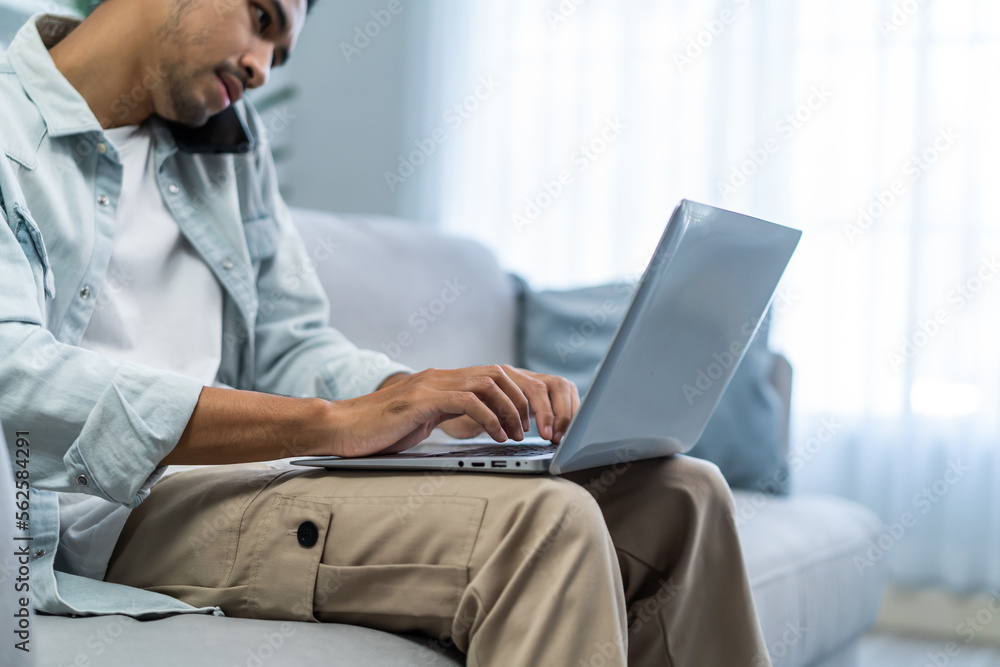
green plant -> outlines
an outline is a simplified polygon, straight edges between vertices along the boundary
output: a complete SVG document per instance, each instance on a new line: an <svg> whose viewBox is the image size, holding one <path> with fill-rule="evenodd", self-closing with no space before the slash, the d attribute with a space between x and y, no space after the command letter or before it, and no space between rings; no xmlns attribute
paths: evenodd
<svg viewBox="0 0 1000 667"><path fill-rule="evenodd" d="M99 3L99 0L69 0L68 7L77 15L83 17L87 16Z"/></svg>

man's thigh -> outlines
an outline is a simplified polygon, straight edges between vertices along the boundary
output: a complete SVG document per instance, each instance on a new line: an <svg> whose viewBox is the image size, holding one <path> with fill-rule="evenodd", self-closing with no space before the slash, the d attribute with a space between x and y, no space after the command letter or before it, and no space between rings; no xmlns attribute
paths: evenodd
<svg viewBox="0 0 1000 667"><path fill-rule="evenodd" d="M218 605L233 616L357 623L398 631L419 630L435 635L450 634L465 591L477 576L506 577L505 567L513 568L527 559L537 568L559 568L557 554L548 551L569 529L612 543L595 500L577 484L557 477L447 473L382 473L357 471L277 470L253 464L202 469L181 473L162 481L132 514L120 538L106 578L111 581L162 592L196 605ZM616 567L599 576L621 579Z"/></svg>

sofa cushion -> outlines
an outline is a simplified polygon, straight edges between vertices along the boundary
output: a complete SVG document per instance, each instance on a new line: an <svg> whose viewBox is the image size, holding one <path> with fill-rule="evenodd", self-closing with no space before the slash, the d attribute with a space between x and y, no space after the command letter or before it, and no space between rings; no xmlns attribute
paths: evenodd
<svg viewBox="0 0 1000 667"><path fill-rule="evenodd" d="M870 540L877 539L881 524L869 510L851 501L826 496L800 495L787 498L737 491L735 495L737 523L756 607L774 667L800 667L822 664L822 660L843 651L875 620L881 599L884 571L881 561L860 571L855 558L867 559ZM72 664L132 667L140 654L143 666L212 665L282 666L287 665L365 665L369 667L404 664L450 667L464 664L462 655L425 638L402 637L364 628L332 624L290 623L194 615L185 615L144 622L121 616L71 619L47 616L36 617L34 629L39 665L55 667Z"/></svg>
<svg viewBox="0 0 1000 667"><path fill-rule="evenodd" d="M430 667L454 667L465 664L463 655L426 638L405 637L361 627L347 625L273 621L192 615L181 615L154 621L139 621L123 616L76 618L38 616L35 626L38 667L60 667L66 665L86 665L106 667L176 667L185 665L223 667L234 665L249 667L297 667L308 666L337 667L396 667L400 665L420 665Z"/></svg>
<svg viewBox="0 0 1000 667"><path fill-rule="evenodd" d="M735 491L734 495L738 529L757 610L774 667L810 665L842 649L873 624L880 606L885 573L884 562L867 560L871 541L877 539L882 525L871 511L855 502L839 498L816 495L770 496L757 492Z"/></svg>
<svg viewBox="0 0 1000 667"><path fill-rule="evenodd" d="M492 253L476 241L444 235L416 224L372 216L334 215L311 210L293 209L292 213L308 254L331 302L330 323L360 347L381 351L391 358L418 370L430 367L449 368L515 362L516 291L510 278L499 266Z"/></svg>
<svg viewBox="0 0 1000 667"><path fill-rule="evenodd" d="M775 356L767 348L767 332L769 320L765 319L697 443L688 454L716 463L732 487L762 490L771 493L788 493L788 470L783 450L785 412L781 398L771 382L771 371ZM531 370L562 375L575 382L584 395L630 304L633 288L630 284L621 283L567 290L534 290L520 280L521 313L518 344L519 364Z"/></svg>
<svg viewBox="0 0 1000 667"><path fill-rule="evenodd" d="M534 290L522 279L518 278L520 310L518 337L519 363L530 370L559 374L574 382L583 396L587 391L599 364L605 354L630 303L635 286L628 283L610 284L566 290Z"/></svg>
<svg viewBox="0 0 1000 667"><path fill-rule="evenodd" d="M781 397L771 382L771 373L776 357L768 348L766 327L769 322L766 318L756 336L750 342L745 354L699 440L689 455L712 461L720 467L732 487L782 494L789 493L789 469L783 446L785 421L787 417Z"/></svg>

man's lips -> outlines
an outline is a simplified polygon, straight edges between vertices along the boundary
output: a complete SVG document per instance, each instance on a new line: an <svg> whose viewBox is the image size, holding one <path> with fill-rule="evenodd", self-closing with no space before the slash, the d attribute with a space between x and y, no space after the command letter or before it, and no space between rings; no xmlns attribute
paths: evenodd
<svg viewBox="0 0 1000 667"><path fill-rule="evenodd" d="M241 83L232 76L226 73L220 73L218 77L220 81L223 100L223 108L225 108L241 99L243 94L243 87Z"/></svg>

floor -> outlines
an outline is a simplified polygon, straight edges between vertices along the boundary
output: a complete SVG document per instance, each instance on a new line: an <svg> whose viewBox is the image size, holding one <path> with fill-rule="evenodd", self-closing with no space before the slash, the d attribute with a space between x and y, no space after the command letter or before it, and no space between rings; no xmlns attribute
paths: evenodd
<svg viewBox="0 0 1000 667"><path fill-rule="evenodd" d="M974 644L950 644L945 641L918 639L886 634L870 634L862 639L860 667L1000 667L1000 648Z"/></svg>

